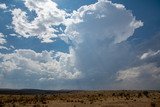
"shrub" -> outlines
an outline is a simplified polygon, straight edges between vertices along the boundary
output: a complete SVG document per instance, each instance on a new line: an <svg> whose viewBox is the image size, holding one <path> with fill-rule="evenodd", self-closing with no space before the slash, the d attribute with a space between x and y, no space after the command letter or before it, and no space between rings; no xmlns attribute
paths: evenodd
<svg viewBox="0 0 160 107"><path fill-rule="evenodd" d="M143 91L143 93L146 97L150 97L147 95L150 93L147 91Z"/></svg>
<svg viewBox="0 0 160 107"><path fill-rule="evenodd" d="M36 105L33 105L33 107L42 107L38 104L34 104Z"/></svg>
<svg viewBox="0 0 160 107"><path fill-rule="evenodd" d="M142 94L140 93L138 93L138 98L142 97Z"/></svg>
<svg viewBox="0 0 160 107"><path fill-rule="evenodd" d="M4 107L4 103L0 100L0 107Z"/></svg>
<svg viewBox="0 0 160 107"><path fill-rule="evenodd" d="M151 102L151 107L156 107L155 103L153 102Z"/></svg>
<svg viewBox="0 0 160 107"><path fill-rule="evenodd" d="M112 96L115 96L115 93L113 93Z"/></svg>

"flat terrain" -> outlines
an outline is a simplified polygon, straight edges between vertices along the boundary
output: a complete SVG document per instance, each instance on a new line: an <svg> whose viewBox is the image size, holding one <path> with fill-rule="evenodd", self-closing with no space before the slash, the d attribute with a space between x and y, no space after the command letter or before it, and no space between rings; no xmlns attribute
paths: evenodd
<svg viewBox="0 0 160 107"><path fill-rule="evenodd" d="M127 90L117 91L64 91L66 90L58 91L52 91L32 90L0 90L0 107L160 107L160 91L125 91Z"/></svg>

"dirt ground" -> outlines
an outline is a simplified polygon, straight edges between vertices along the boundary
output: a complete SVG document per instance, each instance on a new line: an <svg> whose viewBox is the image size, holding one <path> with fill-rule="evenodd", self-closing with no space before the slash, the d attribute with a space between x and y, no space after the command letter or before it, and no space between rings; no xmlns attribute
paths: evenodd
<svg viewBox="0 0 160 107"><path fill-rule="evenodd" d="M160 91L72 91L74 92L69 92L49 94L40 94L26 95L20 94L22 95L15 94L17 95L11 94L0 94L0 107L160 107Z"/></svg>

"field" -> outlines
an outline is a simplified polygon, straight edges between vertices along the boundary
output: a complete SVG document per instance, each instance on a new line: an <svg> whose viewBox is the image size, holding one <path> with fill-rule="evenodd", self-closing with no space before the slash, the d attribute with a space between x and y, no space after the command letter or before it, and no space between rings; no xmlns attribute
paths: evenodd
<svg viewBox="0 0 160 107"><path fill-rule="evenodd" d="M160 107L160 91L126 91L128 90L110 91L67 91L63 90L59 91L52 91L32 90L0 90L0 107Z"/></svg>

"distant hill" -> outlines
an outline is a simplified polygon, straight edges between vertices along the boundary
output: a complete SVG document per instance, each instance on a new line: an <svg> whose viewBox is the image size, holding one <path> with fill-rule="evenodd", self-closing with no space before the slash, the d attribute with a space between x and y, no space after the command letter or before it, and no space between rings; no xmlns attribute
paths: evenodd
<svg viewBox="0 0 160 107"><path fill-rule="evenodd" d="M22 95L33 94L31 95L36 94L55 94L58 93L56 94L61 93L67 93L74 92L78 92L81 90L47 90L33 89L0 89L0 94L7 94L18 95Z"/></svg>

